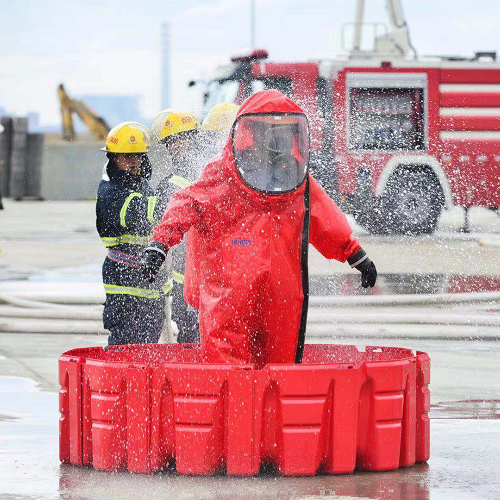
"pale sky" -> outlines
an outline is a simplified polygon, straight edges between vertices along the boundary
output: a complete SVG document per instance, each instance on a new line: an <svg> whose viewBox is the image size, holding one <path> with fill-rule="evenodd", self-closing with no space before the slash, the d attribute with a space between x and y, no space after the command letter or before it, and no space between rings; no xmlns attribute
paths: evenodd
<svg viewBox="0 0 500 500"><path fill-rule="evenodd" d="M160 26L166 20L171 26L172 106L194 110L199 100L198 91L186 88L188 80L206 76L214 66L227 63L231 54L250 45L250 0L150 0L146 2L135 0L0 0L0 106L18 115L31 111L39 111L43 125L58 123L60 119L56 88L62 81L71 95L92 94L140 94L142 115L153 116L160 111ZM340 53L341 24L354 21L355 0L256 0L256 46L268 49L272 61L299 61L322 58L333 58ZM500 1L492 0L403 0L405 15L410 27L412 41L420 55L441 54L472 55L475 50L500 50ZM383 0L366 0L368 21L387 21Z"/></svg>

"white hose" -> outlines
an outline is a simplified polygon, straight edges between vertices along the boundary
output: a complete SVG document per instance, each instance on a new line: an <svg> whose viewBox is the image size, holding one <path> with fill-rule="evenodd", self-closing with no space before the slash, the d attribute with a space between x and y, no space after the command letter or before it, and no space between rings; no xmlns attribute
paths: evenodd
<svg viewBox="0 0 500 500"><path fill-rule="evenodd" d="M6 283L2 283L0 289L0 294L5 295L7 299L12 296L16 298L34 301L62 304L83 305L102 305L105 300L105 295L102 283L72 282L10 282ZM4 299L0 296L0 303Z"/></svg>
<svg viewBox="0 0 500 500"><path fill-rule="evenodd" d="M23 298L16 295L4 293L0 293L0 304L3 303L11 304L23 308L46 309L56 309L65 310L70 309L70 306L58 304L47 301L34 300L30 298ZM94 305L91 307L86 309L97 310Z"/></svg>
<svg viewBox="0 0 500 500"><path fill-rule="evenodd" d="M310 296L309 305L314 307L325 306L341 306L345 307L358 306L368 306L381 305L385 306L400 305L426 305L430 304L435 305L443 304L485 302L500 302L500 292L474 292L470 293L414 294L390 295L335 296ZM102 305L105 299L104 293L80 295L74 294L57 294L16 290L13 294L0 293L0 302L13 303L13 300L22 300L37 301L42 308L42 303L81 305ZM22 307L33 307L33 304Z"/></svg>
<svg viewBox="0 0 500 500"><path fill-rule="evenodd" d="M479 245L487 247L499 247L500 245L500 239L496 238L479 238L478 241Z"/></svg>
<svg viewBox="0 0 500 500"><path fill-rule="evenodd" d="M472 292L474 293L434 294L413 294L391 295L374 295L352 296L310 296L308 305L317 307L324 306L342 306L346 307L359 306L375 306L412 305L416 304L421 305L432 305L460 303L487 302L495 302L500 301L500 292Z"/></svg>
<svg viewBox="0 0 500 500"><path fill-rule="evenodd" d="M37 293L20 291L16 290L14 296L18 299L54 304L79 305L102 305L105 300L104 294L89 294L73 295L57 294ZM4 293L0 299L0 304L2 301L7 302L4 298ZM9 298L13 296L10 293L6 296Z"/></svg>
<svg viewBox="0 0 500 500"><path fill-rule="evenodd" d="M480 311L469 311L465 313L457 311L444 311L440 309L429 309L421 310L414 308L403 310L388 311L383 308L377 310L339 309L325 309L318 308L309 310L308 321L308 331L320 327L324 327L331 331L343 327L360 329L365 326L371 328L383 328L389 325L399 326L403 332L410 327L420 327L425 326L449 330L464 328L468 330L469 337L478 328L483 327L490 328L495 327L500 334L500 316L496 314L478 314ZM0 331L17 332L48 333L103 333L100 311L59 310L46 310L18 309L11 307L2 307L0 311Z"/></svg>
<svg viewBox="0 0 500 500"><path fill-rule="evenodd" d="M92 321L83 321L47 320L42 320L16 319L0 319L0 332L15 333L66 334L105 334L109 333L102 327L102 322Z"/></svg>
<svg viewBox="0 0 500 500"><path fill-rule="evenodd" d="M13 318L24 318L47 319L77 320L100 321L102 318L102 308L99 310L95 309L83 308L79 310L75 308L71 308L64 306L64 308L54 308L34 309L20 308L4 306L0 306L0 318L4 318L8 317Z"/></svg>
<svg viewBox="0 0 500 500"><path fill-rule="evenodd" d="M322 311L318 309L310 311L308 315L308 321L312 323L320 323L335 324L339 323L356 324L398 324L443 325L450 326L454 325L473 326L496 326L500 327L500 317L497 315L476 314L472 313L464 314L455 314L447 312L423 310L421 313L413 313L393 311L387 312L374 312L350 311L346 312L342 310L335 311L329 310Z"/></svg>
<svg viewBox="0 0 500 500"><path fill-rule="evenodd" d="M500 316L494 313L500 301L500 292L475 292L477 293L398 295L331 296L310 296L309 322L312 328L324 327L330 330L338 328L341 324L361 328L365 325L371 329L381 328L385 325L400 325L404 331L410 325L431 325L446 329L464 327L500 327ZM102 304L103 297L96 293L82 297L75 294L55 294L39 292L26 292L16 291L15 295L5 292L0 294L0 301L20 307L0 307L0 332L49 333L106 333L101 322L102 307L73 307L53 303L58 302L77 304ZM492 309L492 314L477 314L484 309ZM446 311L438 307L443 305L449 305ZM398 310L390 310L389 306L398 306ZM435 306L421 310L420 306ZM455 306L452 310L449 306Z"/></svg>
<svg viewBox="0 0 500 500"><path fill-rule="evenodd" d="M477 329L471 329L470 326L426 325L400 325L380 324L376 325L354 324L338 324L334 325L326 324L312 324L307 327L306 336L307 341L323 342L326 340L335 340L363 338L370 339L392 339L415 339L420 341L425 339L438 340L453 340L472 341L476 340L487 341L495 341L500 340L500 330L496 327L484 327Z"/></svg>

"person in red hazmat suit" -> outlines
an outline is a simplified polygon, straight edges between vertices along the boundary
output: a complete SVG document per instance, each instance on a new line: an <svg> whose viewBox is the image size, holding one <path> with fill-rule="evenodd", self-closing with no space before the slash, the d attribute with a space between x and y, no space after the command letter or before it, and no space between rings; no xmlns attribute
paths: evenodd
<svg viewBox="0 0 500 500"><path fill-rule="evenodd" d="M194 234L197 273L185 272L195 282L187 288L198 292L184 295L190 304L199 309L201 345L204 360L212 363L253 363L258 369L269 363L285 363L302 362L308 303L308 270L307 251L309 242L327 258L349 263L361 272L363 287L374 286L377 275L376 268L352 234L352 230L345 216L308 172L309 139L307 118L299 106L275 89L255 93L242 104L222 155L207 165L198 181L173 195L159 226L155 227L153 239L143 256L143 273L147 279L153 280L169 249L177 245L189 230Z"/></svg>

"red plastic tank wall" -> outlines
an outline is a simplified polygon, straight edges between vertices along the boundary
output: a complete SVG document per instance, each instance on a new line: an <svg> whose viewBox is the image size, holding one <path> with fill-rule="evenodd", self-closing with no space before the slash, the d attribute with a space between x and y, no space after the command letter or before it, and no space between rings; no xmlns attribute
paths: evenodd
<svg viewBox="0 0 500 500"><path fill-rule="evenodd" d="M164 344L160 345L116 346L106 352L101 348L76 349L63 354L59 360L60 400L60 458L62 462L78 465L90 465L101 470L124 470L147 473L164 469L174 463L178 474L209 475L225 470L229 475L256 475L264 464L273 464L282 475L345 474L356 470L392 470L429 459L429 393L430 361L427 354L399 348L369 347L362 353L353 346L325 345L307 345L301 365L269 365L259 371L248 365L208 365L200 363L200 353L197 345Z"/></svg>

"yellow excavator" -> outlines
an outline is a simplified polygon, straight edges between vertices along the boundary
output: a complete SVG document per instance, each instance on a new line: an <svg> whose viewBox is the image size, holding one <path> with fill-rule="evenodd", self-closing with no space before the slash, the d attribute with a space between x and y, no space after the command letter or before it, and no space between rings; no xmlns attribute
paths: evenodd
<svg viewBox="0 0 500 500"><path fill-rule="evenodd" d="M110 129L105 120L96 113L86 104L81 100L73 100L67 93L63 84L60 84L57 91L60 102L63 130L63 139L70 141L75 140L75 134L72 114L76 113L89 129L96 138L100 140L105 140Z"/></svg>

